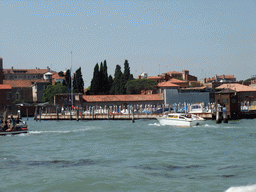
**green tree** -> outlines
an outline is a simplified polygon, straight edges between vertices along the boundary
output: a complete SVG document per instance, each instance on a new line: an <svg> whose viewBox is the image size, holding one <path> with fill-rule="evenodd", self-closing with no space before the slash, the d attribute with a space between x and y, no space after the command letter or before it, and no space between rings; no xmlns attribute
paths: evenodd
<svg viewBox="0 0 256 192"><path fill-rule="evenodd" d="M76 93L84 93L84 82L82 77L81 68L81 67L77 69L74 76L73 85L73 92Z"/></svg>
<svg viewBox="0 0 256 192"><path fill-rule="evenodd" d="M67 87L70 93L71 91L71 76L69 68L66 72L64 82L63 80L63 85Z"/></svg>
<svg viewBox="0 0 256 192"><path fill-rule="evenodd" d="M109 86L108 89L109 89L108 94L114 94L114 92L111 92L111 87L112 89L113 83L114 81L112 76L110 75L109 74L108 81Z"/></svg>
<svg viewBox="0 0 256 192"><path fill-rule="evenodd" d="M139 79L137 80L131 80L126 83L125 87L126 89L126 93L129 94L141 94L141 91L144 90L153 90L153 92L155 92L157 88L156 85L158 84L157 81L153 80L145 79Z"/></svg>
<svg viewBox="0 0 256 192"><path fill-rule="evenodd" d="M113 83L111 87L111 94L117 95L120 94L124 94L125 90L124 92L125 88L123 84L123 73L122 73L120 65L116 65L115 73L114 75L114 79Z"/></svg>
<svg viewBox="0 0 256 192"><path fill-rule="evenodd" d="M107 64L106 60L104 60L103 69L103 80L102 84L104 92L104 94L109 94L110 88L111 86L109 80L107 69Z"/></svg>
<svg viewBox="0 0 256 192"><path fill-rule="evenodd" d="M124 88L126 84L128 81L129 81L134 79L132 74L130 74L130 69L129 65L128 60L125 60L124 65L124 71L122 83ZM124 89L124 93L126 93L126 89Z"/></svg>
<svg viewBox="0 0 256 192"><path fill-rule="evenodd" d="M56 94L63 93L68 93L68 87L61 84L62 83L58 83L55 85L48 85L46 89L43 94L43 100L46 102L53 103L54 101L54 97Z"/></svg>
<svg viewBox="0 0 256 192"><path fill-rule="evenodd" d="M91 87L90 94L94 95L98 95L99 93L100 88L100 84L99 73L100 73L99 71L99 67L98 63L97 63L94 68L93 79L92 77L91 83Z"/></svg>

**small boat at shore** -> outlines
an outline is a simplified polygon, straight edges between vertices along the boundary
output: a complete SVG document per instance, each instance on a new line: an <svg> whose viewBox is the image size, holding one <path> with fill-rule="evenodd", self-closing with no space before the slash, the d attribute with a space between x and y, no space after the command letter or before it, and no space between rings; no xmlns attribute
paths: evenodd
<svg viewBox="0 0 256 192"><path fill-rule="evenodd" d="M0 136L11 135L19 134L23 134L28 132L28 128L26 127L28 127L26 123L26 121L25 123L24 121L16 125L16 129L11 131L2 131L1 128L3 127L0 127Z"/></svg>
<svg viewBox="0 0 256 192"><path fill-rule="evenodd" d="M176 126L189 127L194 126L201 125L205 124L205 119L201 117L192 114L182 113L167 113L169 114L157 117L158 122L159 120L160 125L169 125Z"/></svg>

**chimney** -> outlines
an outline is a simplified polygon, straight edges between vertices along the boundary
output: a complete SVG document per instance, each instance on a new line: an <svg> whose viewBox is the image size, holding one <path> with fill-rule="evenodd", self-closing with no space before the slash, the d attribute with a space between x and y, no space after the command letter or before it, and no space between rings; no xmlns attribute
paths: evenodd
<svg viewBox="0 0 256 192"><path fill-rule="evenodd" d="M47 72L50 72L50 69L48 65L47 68Z"/></svg>
<svg viewBox="0 0 256 192"><path fill-rule="evenodd" d="M11 72L13 72L13 65L11 68Z"/></svg>

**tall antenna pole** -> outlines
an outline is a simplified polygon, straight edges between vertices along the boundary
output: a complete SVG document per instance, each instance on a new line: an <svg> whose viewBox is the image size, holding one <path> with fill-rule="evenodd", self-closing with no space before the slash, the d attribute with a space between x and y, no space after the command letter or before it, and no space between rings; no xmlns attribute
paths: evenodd
<svg viewBox="0 0 256 192"><path fill-rule="evenodd" d="M73 105L73 89L72 76L72 50L71 52L71 66L70 75L71 81L70 79L71 85L71 95L72 107Z"/></svg>

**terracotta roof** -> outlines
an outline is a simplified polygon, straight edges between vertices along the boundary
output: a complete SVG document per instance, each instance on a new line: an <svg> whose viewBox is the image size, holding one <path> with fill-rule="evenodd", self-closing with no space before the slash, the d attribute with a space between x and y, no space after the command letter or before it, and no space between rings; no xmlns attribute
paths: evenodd
<svg viewBox="0 0 256 192"><path fill-rule="evenodd" d="M52 77L52 79L65 79L65 76L61 76L63 77L59 76L59 74L58 73L54 73Z"/></svg>
<svg viewBox="0 0 256 192"><path fill-rule="evenodd" d="M46 69L12 69L14 70L10 69L3 69L4 74L7 74L9 70L10 75L11 74L15 74L14 72L17 71L17 72L21 71L23 72L22 74L44 74L48 72L48 70ZM17 74L21 74L21 73L17 73ZM53 72L52 70L51 72Z"/></svg>
<svg viewBox="0 0 256 192"><path fill-rule="evenodd" d="M228 89L225 89L221 91L217 92L218 93L225 93L223 94L228 93L233 93L237 92L231 89L227 88Z"/></svg>
<svg viewBox="0 0 256 192"><path fill-rule="evenodd" d="M233 75L224 75L225 79L228 79L235 78ZM222 78L223 78L223 75L221 75L217 77Z"/></svg>
<svg viewBox="0 0 256 192"><path fill-rule="evenodd" d="M248 86L242 85L237 83L231 84L233 83L227 83L229 84L224 84L220 86L219 86L215 89L230 89L234 90L238 92L245 92L252 91L256 91L256 88Z"/></svg>
<svg viewBox="0 0 256 192"><path fill-rule="evenodd" d="M189 82L181 80L173 78L169 80L170 82L175 83L186 83L187 84Z"/></svg>
<svg viewBox="0 0 256 192"><path fill-rule="evenodd" d="M123 102L127 102L144 101L163 101L163 99L157 94L151 94L143 95L137 94L139 95L83 95L83 99L87 102Z"/></svg>
<svg viewBox="0 0 256 192"><path fill-rule="evenodd" d="M162 77L160 76L148 76L147 79L153 79L151 80L158 79L162 79Z"/></svg>
<svg viewBox="0 0 256 192"><path fill-rule="evenodd" d="M8 84L12 86L10 87L30 87L32 84L37 83L41 83L45 82L45 83L49 81L41 80L3 80L3 84Z"/></svg>
<svg viewBox="0 0 256 192"><path fill-rule="evenodd" d="M235 79L234 75L224 75L225 79ZM208 81L212 81L216 80L216 77L212 77L213 78L205 78L207 82ZM223 79L223 75L218 75L220 76L216 76L220 79Z"/></svg>
<svg viewBox="0 0 256 192"><path fill-rule="evenodd" d="M182 73L175 71L171 71L166 73L170 75L171 74L182 74Z"/></svg>
<svg viewBox="0 0 256 192"><path fill-rule="evenodd" d="M0 89L12 89L12 86L8 84L0 84Z"/></svg>
<svg viewBox="0 0 256 192"><path fill-rule="evenodd" d="M207 86L201 86L203 87L198 87L184 88L180 88L183 90L202 90L207 88Z"/></svg>
<svg viewBox="0 0 256 192"><path fill-rule="evenodd" d="M174 87L172 88L181 87L179 85L171 83L170 81L166 81L168 82L164 82L158 83L159 84L156 86L161 87L163 88L164 87Z"/></svg>

